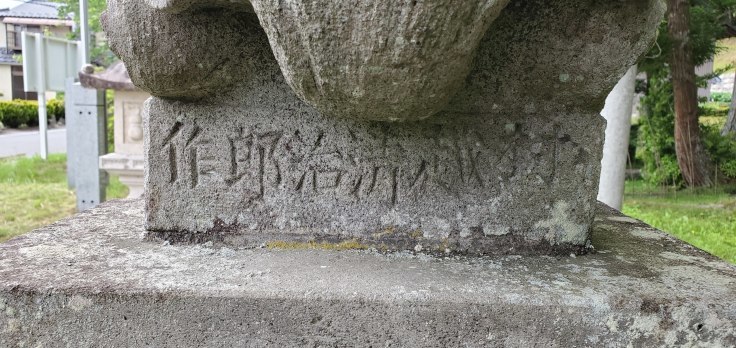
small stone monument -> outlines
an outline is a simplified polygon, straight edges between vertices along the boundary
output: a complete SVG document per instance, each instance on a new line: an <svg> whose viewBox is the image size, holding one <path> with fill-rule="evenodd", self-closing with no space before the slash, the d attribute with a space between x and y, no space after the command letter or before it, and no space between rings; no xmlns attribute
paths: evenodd
<svg viewBox="0 0 736 348"><path fill-rule="evenodd" d="M141 197L144 189L143 128L142 111L144 102L150 95L134 86L123 63L117 62L101 73L95 73L91 66L86 67L79 73L81 85L86 88L93 88L101 90L114 90L114 146L115 151L100 157L100 168L111 174L118 176L121 182L129 188L129 198Z"/></svg>
<svg viewBox="0 0 736 348"><path fill-rule="evenodd" d="M604 124L599 112L609 91L652 42L665 6L659 0L363 0L251 0L109 0L104 22L112 46L125 62L134 84L153 95L143 107L146 198L113 201L0 245L0 345L15 347L583 347L736 347L736 268L595 201ZM577 256L589 244L598 252Z"/></svg>
<svg viewBox="0 0 736 348"><path fill-rule="evenodd" d="M195 1L113 0L103 20L112 49L125 61L133 83L154 95L145 105L146 225L151 237L177 242L217 242L241 247L275 243L349 243L378 249L477 254L536 253L566 253L584 250L593 220L605 123L600 114L607 93L651 45L665 5L660 0L582 1L501 0L385 2L307 1Z"/></svg>

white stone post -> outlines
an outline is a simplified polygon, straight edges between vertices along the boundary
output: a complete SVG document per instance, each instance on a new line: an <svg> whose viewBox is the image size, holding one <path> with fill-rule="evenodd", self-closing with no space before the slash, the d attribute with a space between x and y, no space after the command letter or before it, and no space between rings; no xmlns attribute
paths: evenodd
<svg viewBox="0 0 736 348"><path fill-rule="evenodd" d="M607 121L605 139L598 198L602 202L618 210L622 209L624 191L625 175L631 124L631 118L637 69L634 65L614 88L607 98L602 115Z"/></svg>

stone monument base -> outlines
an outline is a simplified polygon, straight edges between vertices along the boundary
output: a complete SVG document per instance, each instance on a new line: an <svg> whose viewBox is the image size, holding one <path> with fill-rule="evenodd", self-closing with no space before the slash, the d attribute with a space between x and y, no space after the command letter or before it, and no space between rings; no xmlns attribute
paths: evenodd
<svg viewBox="0 0 736 348"><path fill-rule="evenodd" d="M256 249L234 249L207 245L173 246L166 243L145 242L143 200L129 200L109 203L0 245L0 344L4 347L87 347L378 346L382 347L515 346L736 346L736 268L608 208L599 207L591 238L596 253L574 257L435 257L405 252L385 254L370 250L338 251L325 249L351 247L326 244L285 244Z"/></svg>
<svg viewBox="0 0 736 348"><path fill-rule="evenodd" d="M129 193L127 198L139 198L143 196L144 192L144 171L145 163L142 155L136 155L121 153L110 153L100 157L100 168L106 171L111 175L117 175L122 184L129 188Z"/></svg>

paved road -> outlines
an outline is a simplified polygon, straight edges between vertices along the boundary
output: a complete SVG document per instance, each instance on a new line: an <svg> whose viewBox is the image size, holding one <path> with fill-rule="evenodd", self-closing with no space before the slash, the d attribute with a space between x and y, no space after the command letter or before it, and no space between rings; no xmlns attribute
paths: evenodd
<svg viewBox="0 0 736 348"><path fill-rule="evenodd" d="M40 145L39 134L38 130L21 130L23 131L5 129L7 130L0 131L0 158L22 155L31 156L39 154ZM52 129L48 131L48 137L49 153L66 153L66 129L62 128L60 129Z"/></svg>

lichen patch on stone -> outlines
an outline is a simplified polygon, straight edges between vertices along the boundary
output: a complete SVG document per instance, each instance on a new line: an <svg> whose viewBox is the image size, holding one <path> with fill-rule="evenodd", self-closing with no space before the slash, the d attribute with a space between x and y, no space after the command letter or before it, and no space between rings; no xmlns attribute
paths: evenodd
<svg viewBox="0 0 736 348"><path fill-rule="evenodd" d="M551 242L559 240L560 243L567 243L580 244L585 242L588 234L588 230L587 226L575 223L570 218L570 207L568 203L564 201L557 201L552 209L550 213L550 219L541 221L535 224L535 228L547 230L546 239Z"/></svg>
<svg viewBox="0 0 736 348"><path fill-rule="evenodd" d="M607 220L613 221L616 222L631 223L633 224L640 223L642 223L640 221L629 217L621 216L612 216L607 218Z"/></svg>
<svg viewBox="0 0 736 348"><path fill-rule="evenodd" d="M660 232L656 230L647 228L635 228L630 231L630 232L633 236L646 239L660 240L666 237Z"/></svg>

